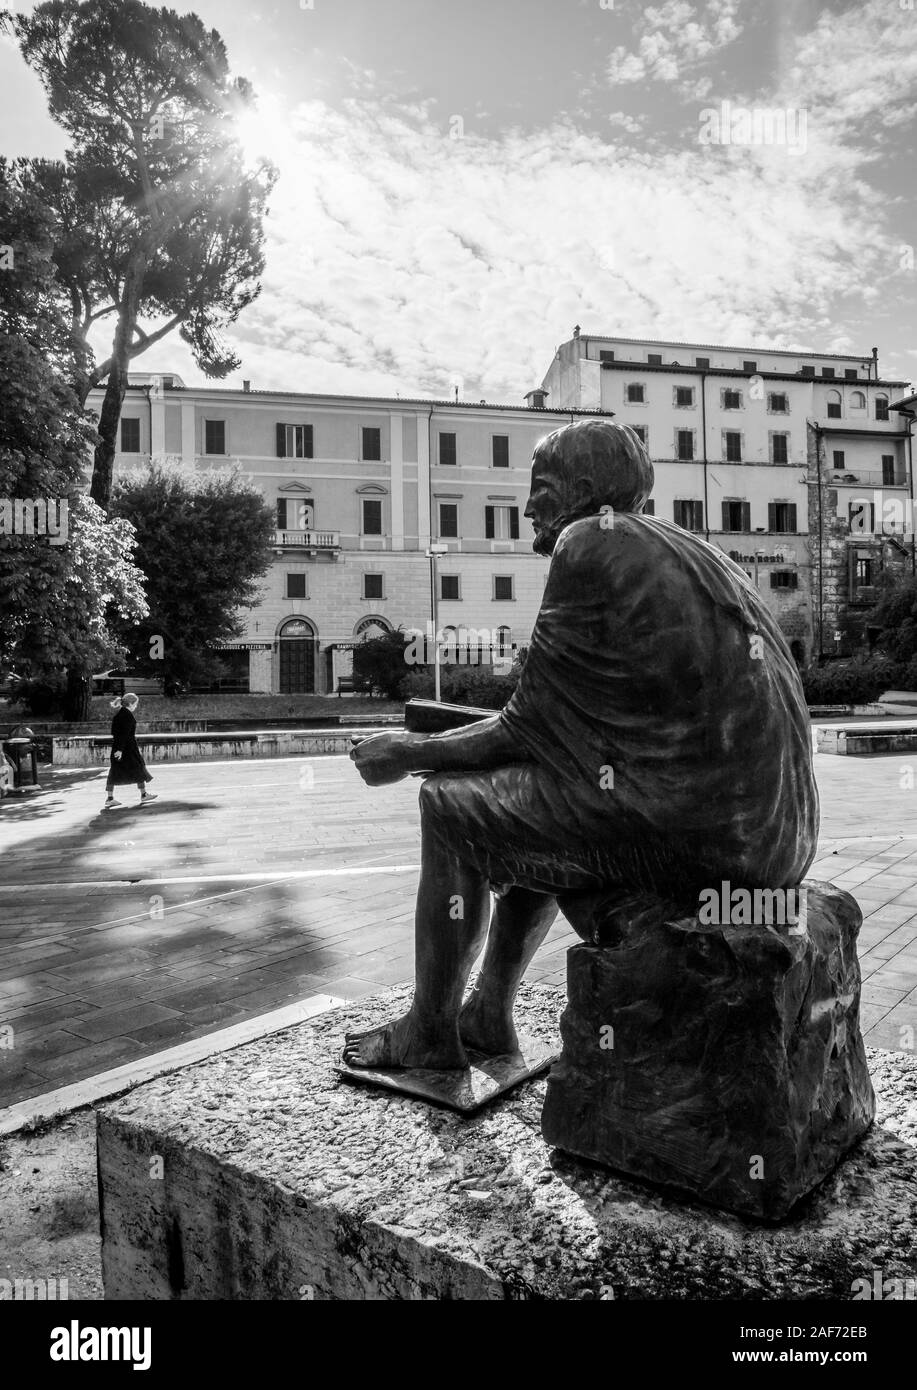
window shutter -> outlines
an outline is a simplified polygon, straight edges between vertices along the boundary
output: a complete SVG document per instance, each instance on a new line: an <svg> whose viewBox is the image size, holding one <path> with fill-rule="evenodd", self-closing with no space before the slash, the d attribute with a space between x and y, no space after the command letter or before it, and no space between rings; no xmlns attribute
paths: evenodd
<svg viewBox="0 0 917 1390"><path fill-rule="evenodd" d="M793 503L787 505L788 520L787 531L795 533L797 530L797 504Z"/></svg>
<svg viewBox="0 0 917 1390"><path fill-rule="evenodd" d="M495 530L494 507L489 505L485 507L485 538L489 539L493 539L495 535Z"/></svg>
<svg viewBox="0 0 917 1390"><path fill-rule="evenodd" d="M278 529L285 529L287 525L287 499L283 498L277 498L277 515L276 522Z"/></svg>
<svg viewBox="0 0 917 1390"><path fill-rule="evenodd" d="M722 530L727 531L731 530L730 523L730 504L726 501L722 501Z"/></svg>
<svg viewBox="0 0 917 1390"><path fill-rule="evenodd" d="M276 426L276 456L283 459L286 455L285 447L286 439L286 425L279 423Z"/></svg>
<svg viewBox="0 0 917 1390"><path fill-rule="evenodd" d="M314 457L314 427L310 424L303 426L304 457L311 459Z"/></svg>
<svg viewBox="0 0 917 1390"><path fill-rule="evenodd" d="M704 529L703 503L698 501L693 504L694 520L694 529L700 531Z"/></svg>
<svg viewBox="0 0 917 1390"><path fill-rule="evenodd" d="M742 502L742 527L745 532L750 532L751 530L750 503L748 502Z"/></svg>
<svg viewBox="0 0 917 1390"><path fill-rule="evenodd" d="M773 532L777 530L777 508L775 503L768 503L768 531Z"/></svg>
<svg viewBox="0 0 917 1390"><path fill-rule="evenodd" d="M514 506L509 508L510 534L510 538L514 540L519 538L519 508Z"/></svg>

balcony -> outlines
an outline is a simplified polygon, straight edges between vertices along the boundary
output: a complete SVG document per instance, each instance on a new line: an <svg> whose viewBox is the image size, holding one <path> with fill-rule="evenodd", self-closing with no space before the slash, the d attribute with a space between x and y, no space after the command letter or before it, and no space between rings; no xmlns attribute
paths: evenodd
<svg viewBox="0 0 917 1390"><path fill-rule="evenodd" d="M883 482L883 474L881 470L871 470L852 467L848 470L829 468L824 481L829 486L857 486L877 489L888 488L906 488L908 484L904 471L896 471L895 481Z"/></svg>
<svg viewBox="0 0 917 1390"><path fill-rule="evenodd" d="M340 533L331 531L276 529L275 535L274 549L285 550L327 551L340 549Z"/></svg>

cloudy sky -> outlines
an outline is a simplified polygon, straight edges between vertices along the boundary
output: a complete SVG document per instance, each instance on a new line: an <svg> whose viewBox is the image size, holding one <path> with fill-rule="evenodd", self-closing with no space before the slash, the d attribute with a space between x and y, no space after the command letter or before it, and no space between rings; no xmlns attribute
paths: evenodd
<svg viewBox="0 0 917 1390"><path fill-rule="evenodd" d="M666 0L652 7L629 0L310 0L199 0L194 9L224 37L234 69L255 83L261 113L244 133L251 150L267 149L281 170L270 213L263 294L238 322L230 339L255 387L331 392L443 396L458 381L464 398L515 402L540 381L556 347L579 322L585 332L865 354L878 345L882 375L917 379L917 207L915 203L917 84L917 0ZM8 40L0 44L0 150L7 154L59 154L65 143L46 113L41 88ZM178 370L190 383L203 380L176 334L134 364L142 370Z"/></svg>

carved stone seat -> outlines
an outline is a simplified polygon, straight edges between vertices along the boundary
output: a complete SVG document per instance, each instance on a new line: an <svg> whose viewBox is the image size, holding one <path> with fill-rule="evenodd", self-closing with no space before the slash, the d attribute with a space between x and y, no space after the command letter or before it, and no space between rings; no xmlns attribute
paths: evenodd
<svg viewBox="0 0 917 1390"><path fill-rule="evenodd" d="M873 1122L875 1106L859 1024L860 973L855 948L862 915L851 895L827 882L802 884L800 921L783 925L702 924L697 915L673 915L662 900L606 894L572 895L560 904L584 942L568 951L568 1002L561 1023L564 1052L550 1074L542 1123L544 1138L558 1148L638 1178L667 1185L746 1216L778 1221L826 1176Z"/></svg>

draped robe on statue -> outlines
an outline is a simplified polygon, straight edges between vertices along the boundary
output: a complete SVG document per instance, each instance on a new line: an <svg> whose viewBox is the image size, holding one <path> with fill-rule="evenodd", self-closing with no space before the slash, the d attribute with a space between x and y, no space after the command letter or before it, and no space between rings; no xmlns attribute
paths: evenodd
<svg viewBox="0 0 917 1390"><path fill-rule="evenodd" d="M558 539L526 663L514 695L499 717L518 748L518 758L496 770L430 776L424 785L423 806L432 832L499 886L517 884L552 894L617 886L688 900L725 879L735 887L780 888L800 883L815 853L819 808L812 770L810 723L799 676L784 638L749 577L718 550L672 523L630 512L609 513L569 524Z"/></svg>

